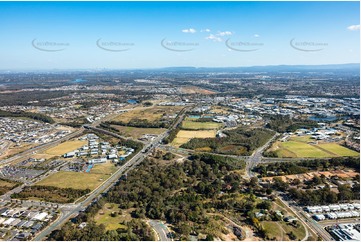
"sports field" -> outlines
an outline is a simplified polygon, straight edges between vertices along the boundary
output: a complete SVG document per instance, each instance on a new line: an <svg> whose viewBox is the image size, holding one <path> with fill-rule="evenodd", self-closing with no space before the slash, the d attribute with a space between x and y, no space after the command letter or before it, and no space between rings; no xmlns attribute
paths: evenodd
<svg viewBox="0 0 361 242"><path fill-rule="evenodd" d="M77 149L87 144L87 141L85 140L69 140L71 141L67 141L49 149L45 150L43 153L47 155L50 155L59 156Z"/></svg>
<svg viewBox="0 0 361 242"><path fill-rule="evenodd" d="M115 172L117 168L111 163L107 163L105 164L97 164L93 167L89 173L82 172L60 171L51 175L50 176L35 184L36 185L53 186L61 188L87 189L93 190L108 178L111 174Z"/></svg>
<svg viewBox="0 0 361 242"><path fill-rule="evenodd" d="M181 145L187 142L192 138L214 138L216 135L216 130L204 130L194 131L180 130L177 135L175 139L173 140L172 145L179 147Z"/></svg>
<svg viewBox="0 0 361 242"><path fill-rule="evenodd" d="M166 131L166 129L160 128L141 128L125 126L115 125L111 125L111 127L115 128L123 135L129 137L133 137L131 138L137 139L141 137L145 134L151 134L158 135Z"/></svg>
<svg viewBox="0 0 361 242"><path fill-rule="evenodd" d="M288 157L292 158L307 157L321 158L328 157L351 156L358 156L359 154L358 152L351 150L336 143L327 143L315 142L315 140L311 140L309 136L300 137L295 136L284 142L276 141L268 151L275 151L278 157Z"/></svg>
<svg viewBox="0 0 361 242"><path fill-rule="evenodd" d="M182 127L183 129L192 130L209 130L221 128L222 124L214 122L197 122L189 120L186 120L182 122Z"/></svg>

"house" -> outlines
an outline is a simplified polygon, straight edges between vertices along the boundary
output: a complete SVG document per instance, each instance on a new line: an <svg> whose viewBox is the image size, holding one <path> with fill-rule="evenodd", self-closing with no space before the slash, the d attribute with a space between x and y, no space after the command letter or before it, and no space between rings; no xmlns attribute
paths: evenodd
<svg viewBox="0 0 361 242"><path fill-rule="evenodd" d="M115 154L110 154L106 157L109 159L116 159L119 157Z"/></svg>
<svg viewBox="0 0 361 242"><path fill-rule="evenodd" d="M315 220L320 221L325 220L326 217L322 214L317 214L313 216Z"/></svg>
<svg viewBox="0 0 361 242"><path fill-rule="evenodd" d="M80 223L78 227L81 229L85 228L87 225L87 223L86 222L82 222L81 225Z"/></svg>
<svg viewBox="0 0 361 242"><path fill-rule="evenodd" d="M17 234L15 238L19 240L26 240L26 241L30 239L32 235L30 234L32 233L26 232L22 232L18 234L18 236Z"/></svg>
<svg viewBox="0 0 361 242"><path fill-rule="evenodd" d="M285 217L284 220L286 222L290 222L297 221L297 218L296 218L292 216L287 216L289 217Z"/></svg>

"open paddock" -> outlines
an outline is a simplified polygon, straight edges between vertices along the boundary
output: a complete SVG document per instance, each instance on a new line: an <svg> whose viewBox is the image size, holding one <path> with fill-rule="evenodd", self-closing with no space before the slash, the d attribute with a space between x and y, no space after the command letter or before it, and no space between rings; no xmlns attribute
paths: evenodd
<svg viewBox="0 0 361 242"><path fill-rule="evenodd" d="M175 139L173 140L172 145L179 147L181 145L188 142L190 139L195 138L214 138L216 135L216 130L208 130L194 131L180 130L177 135Z"/></svg>

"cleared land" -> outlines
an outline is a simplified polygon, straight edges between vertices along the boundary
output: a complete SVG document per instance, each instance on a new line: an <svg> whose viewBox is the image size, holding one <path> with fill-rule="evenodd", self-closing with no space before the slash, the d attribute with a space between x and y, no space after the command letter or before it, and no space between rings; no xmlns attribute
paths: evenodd
<svg viewBox="0 0 361 242"><path fill-rule="evenodd" d="M116 129L123 135L129 137L133 137L131 138L137 139L141 137L145 134L149 134L158 135L166 131L166 129L160 128L141 128L125 126L116 125L112 125L110 126Z"/></svg>
<svg viewBox="0 0 361 242"><path fill-rule="evenodd" d="M221 128L222 124L214 122L197 122L189 120L186 120L182 122L182 127L183 129L192 130L209 130Z"/></svg>
<svg viewBox="0 0 361 242"><path fill-rule="evenodd" d="M194 131L180 130L177 135L175 139L173 140L172 145L177 146L179 146L183 144L188 142L190 139L195 138L214 138L216 135L216 130L210 130Z"/></svg>
<svg viewBox="0 0 361 242"><path fill-rule="evenodd" d="M101 224L105 225L105 229L108 230L115 230L119 228L126 228L126 226L120 223L131 219L130 215L122 215L122 211L119 207L119 205L112 203L106 203L101 210L100 209L96 215L95 214L94 220L97 224Z"/></svg>
<svg viewBox="0 0 361 242"><path fill-rule="evenodd" d="M202 94L215 94L215 92L213 91L208 90L193 86L188 86L186 87L182 87L181 89L183 93L189 94L193 94L197 93Z"/></svg>
<svg viewBox="0 0 361 242"><path fill-rule="evenodd" d="M35 184L36 185L52 186L62 188L85 189L89 189L93 190L108 178L111 174L111 173L115 172L117 168L113 166L110 162L106 164L98 164L94 166L89 173L76 172L66 171L61 171L51 175L50 176Z"/></svg>
<svg viewBox="0 0 361 242"><path fill-rule="evenodd" d="M185 107L175 106L155 106L157 107L153 107L145 108L144 107L138 108L134 108L136 109L121 114L113 119L113 121L118 121L122 122L127 123L133 120L134 119L144 119L150 122L160 121L163 117L165 117L169 115L173 115L177 113Z"/></svg>
<svg viewBox="0 0 361 242"><path fill-rule="evenodd" d="M315 140L310 139L310 136L304 136L300 137L294 136L287 141L283 142L278 141L274 143L270 149L270 151L275 151L278 157L288 157L292 158L307 157L321 158L326 157L351 156L358 156L359 154L358 152L351 150L336 143L323 143L319 142L314 144Z"/></svg>
<svg viewBox="0 0 361 242"><path fill-rule="evenodd" d="M65 153L70 152L83 146L83 145L87 144L87 141L85 140L71 140L60 144L45 151L44 150L44 154L48 155L52 155L57 156L65 154Z"/></svg>

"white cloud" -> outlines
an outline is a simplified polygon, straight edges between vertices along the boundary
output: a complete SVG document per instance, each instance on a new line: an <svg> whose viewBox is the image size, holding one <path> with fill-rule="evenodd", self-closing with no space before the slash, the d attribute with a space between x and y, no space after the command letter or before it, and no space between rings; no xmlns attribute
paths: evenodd
<svg viewBox="0 0 361 242"><path fill-rule="evenodd" d="M192 33L192 34L197 32L195 29L191 28L187 29L183 29L182 32L185 33Z"/></svg>
<svg viewBox="0 0 361 242"><path fill-rule="evenodd" d="M216 35L221 36L229 36L233 34L231 31L225 31L221 32L217 32L219 33Z"/></svg>
<svg viewBox="0 0 361 242"><path fill-rule="evenodd" d="M223 40L221 38L215 35L211 34L210 35L206 37L206 39L211 40L218 42L221 42Z"/></svg>
<svg viewBox="0 0 361 242"><path fill-rule="evenodd" d="M211 32L211 30L207 28L208 29L201 30L201 32Z"/></svg>
<svg viewBox="0 0 361 242"><path fill-rule="evenodd" d="M348 26L347 29L351 31L355 31L360 30L360 25L350 25L352 26Z"/></svg>
<svg viewBox="0 0 361 242"><path fill-rule="evenodd" d="M256 38L260 37L260 35L256 34L252 35Z"/></svg>

